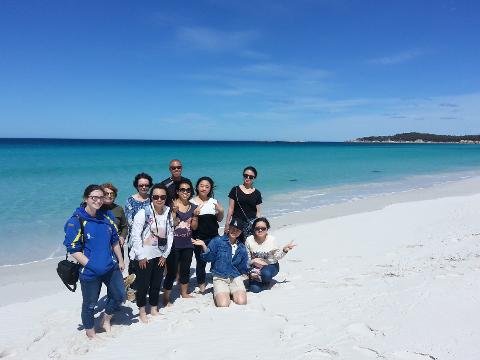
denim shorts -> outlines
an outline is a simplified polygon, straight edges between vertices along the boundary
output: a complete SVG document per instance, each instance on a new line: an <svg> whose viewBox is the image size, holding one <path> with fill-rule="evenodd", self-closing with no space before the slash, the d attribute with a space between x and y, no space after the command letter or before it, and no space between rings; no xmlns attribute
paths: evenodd
<svg viewBox="0 0 480 360"><path fill-rule="evenodd" d="M213 278L213 282L214 296L221 293L225 293L232 294L238 291L247 292L244 283L243 277L239 276L234 278L226 278L214 276Z"/></svg>

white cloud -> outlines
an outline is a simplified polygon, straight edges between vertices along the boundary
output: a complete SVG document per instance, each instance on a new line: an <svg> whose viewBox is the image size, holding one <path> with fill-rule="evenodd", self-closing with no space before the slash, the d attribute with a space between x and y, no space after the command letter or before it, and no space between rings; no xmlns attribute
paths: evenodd
<svg viewBox="0 0 480 360"><path fill-rule="evenodd" d="M247 51L247 48L258 35L255 31L222 31L206 27L180 27L177 31L177 35L178 39L188 44L189 45L201 50L214 51L225 51L238 50Z"/></svg>
<svg viewBox="0 0 480 360"><path fill-rule="evenodd" d="M412 60L421 56L425 54L425 52L419 49L413 49L382 57L375 58L368 60L368 63L374 64L387 65L392 65L404 63Z"/></svg>

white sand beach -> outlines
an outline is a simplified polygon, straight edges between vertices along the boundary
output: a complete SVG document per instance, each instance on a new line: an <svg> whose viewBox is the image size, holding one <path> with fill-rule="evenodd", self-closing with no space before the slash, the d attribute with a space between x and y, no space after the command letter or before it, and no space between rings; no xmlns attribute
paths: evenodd
<svg viewBox="0 0 480 360"><path fill-rule="evenodd" d="M101 340L89 341L80 327L81 292L71 293L61 283L55 271L57 260L0 268L0 358L11 359L247 359L353 359L443 360L450 359L472 360L479 359L480 323L480 177L399 194L381 196L289 215L274 220L272 233L282 245L292 240L299 245L281 261L277 282L271 290L256 294L248 293L248 305L219 309L214 307L211 293L191 299L177 299L172 307L161 310L161 315L147 324L139 323L137 305L127 302L119 313L114 316L112 333L99 333Z"/></svg>

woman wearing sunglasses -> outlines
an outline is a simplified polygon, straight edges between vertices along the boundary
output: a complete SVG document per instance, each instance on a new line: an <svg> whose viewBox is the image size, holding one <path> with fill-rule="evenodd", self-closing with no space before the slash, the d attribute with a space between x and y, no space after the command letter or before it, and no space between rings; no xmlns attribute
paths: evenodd
<svg viewBox="0 0 480 360"><path fill-rule="evenodd" d="M125 292L122 274L124 267L124 262L120 252L118 234L112 219L114 215L109 211L101 210L104 200L104 190L98 185L90 185L85 189L82 203L65 225L65 237L64 244L68 251L77 261L82 266L79 275L83 301L81 315L83 326L89 338L95 338L94 315L102 284L107 285L107 298L104 315L102 319L102 328L108 332L111 328L110 321L114 313L125 299Z"/></svg>
<svg viewBox="0 0 480 360"><path fill-rule="evenodd" d="M173 217L169 207L165 205L167 197L167 188L162 184L157 184L152 187L149 195L150 203L148 207L140 209L137 213L134 218L131 234L132 244L132 248L129 254L130 258L134 264L136 276L135 282L137 290L136 297L136 301L139 308L139 317L142 322L147 323L148 321L146 310L146 295L149 294L150 314L154 316L158 315L158 308L159 294L163 277L164 266L171 249L173 241Z"/></svg>
<svg viewBox="0 0 480 360"><path fill-rule="evenodd" d="M137 189L137 193L133 194L127 199L125 207L125 213L127 218L128 232L127 242L130 252L131 244L131 228L133 224L134 217L139 210L143 208L149 207L150 203L149 192L151 185L152 187L153 180L151 176L145 173L140 173L135 176L133 183L134 188Z"/></svg>
<svg viewBox="0 0 480 360"><path fill-rule="evenodd" d="M198 227L193 233L193 238L203 240L207 246L214 237L218 236L219 222L222 221L224 214L223 208L218 200L214 198L214 181L209 177L205 176L198 179L195 189L197 196L191 199L191 202L199 207L198 223ZM199 292L203 294L205 292L206 284L206 262L201 258L202 248L199 246L195 246L194 252L196 261L196 276Z"/></svg>
<svg viewBox="0 0 480 360"><path fill-rule="evenodd" d="M262 197L260 191L253 186L253 183L257 176L257 170L252 166L248 166L243 171L243 184L233 187L229 193L229 206L226 219L226 223L224 232L228 234L229 224L232 219L239 219L246 224L245 230L244 228L240 239L243 242L245 238L251 234L251 224L255 218L260 217L260 206L262 202Z"/></svg>
<svg viewBox="0 0 480 360"><path fill-rule="evenodd" d="M180 284L180 294L182 298L193 298L188 292L188 287L190 275L190 267L192 259L194 247L192 243L192 230L196 230L198 225L198 217L200 209L189 201L191 199L193 187L190 180L183 180L179 182L176 192L176 198L173 206L175 210L173 214L175 226L174 231L172 251L167 259L167 274L165 277L163 288L163 300L164 306L171 305L170 293L178 272L178 281Z"/></svg>
<svg viewBox="0 0 480 360"><path fill-rule="evenodd" d="M127 233L127 220L123 208L115 203L118 193L118 189L114 185L110 183L105 183L101 185L104 192L105 196L103 204L101 209L106 211L109 210L113 213L115 225L116 225L119 237L119 243L121 250L122 256L124 259L124 245Z"/></svg>
<svg viewBox="0 0 480 360"><path fill-rule="evenodd" d="M251 269L249 274L250 280L249 290L256 293L270 287L273 277L277 275L279 271L279 265L278 261L286 255L289 251L293 249L296 245L291 242L282 248L278 247L273 236L269 235L268 231L270 227L269 221L264 217L259 217L253 223L253 230L254 234L248 237L246 241L246 246L249 258L249 262Z"/></svg>

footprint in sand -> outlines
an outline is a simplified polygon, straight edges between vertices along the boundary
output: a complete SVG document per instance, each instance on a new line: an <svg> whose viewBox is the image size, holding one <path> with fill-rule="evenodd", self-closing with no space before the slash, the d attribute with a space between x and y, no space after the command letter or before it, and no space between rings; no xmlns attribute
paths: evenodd
<svg viewBox="0 0 480 360"><path fill-rule="evenodd" d="M16 351L13 349L5 349L0 352L0 359L5 359L16 355Z"/></svg>
<svg viewBox="0 0 480 360"><path fill-rule="evenodd" d="M393 358L391 359L400 360L438 360L438 358L430 354L426 353L416 352L404 351L400 351L392 354Z"/></svg>
<svg viewBox="0 0 480 360"><path fill-rule="evenodd" d="M378 351L372 348L360 346L354 346L353 349L358 351L360 353L367 357L369 357L377 359L385 359L385 356L383 355Z"/></svg>
<svg viewBox="0 0 480 360"><path fill-rule="evenodd" d="M349 334L355 338L371 338L377 336L385 336L384 332L379 331L364 323L354 323L350 325L346 327L346 329Z"/></svg>
<svg viewBox="0 0 480 360"><path fill-rule="evenodd" d="M313 349L307 350L304 354L304 358L307 359L322 359L329 358L331 359L339 356L339 354L337 351L327 348L314 347Z"/></svg>

